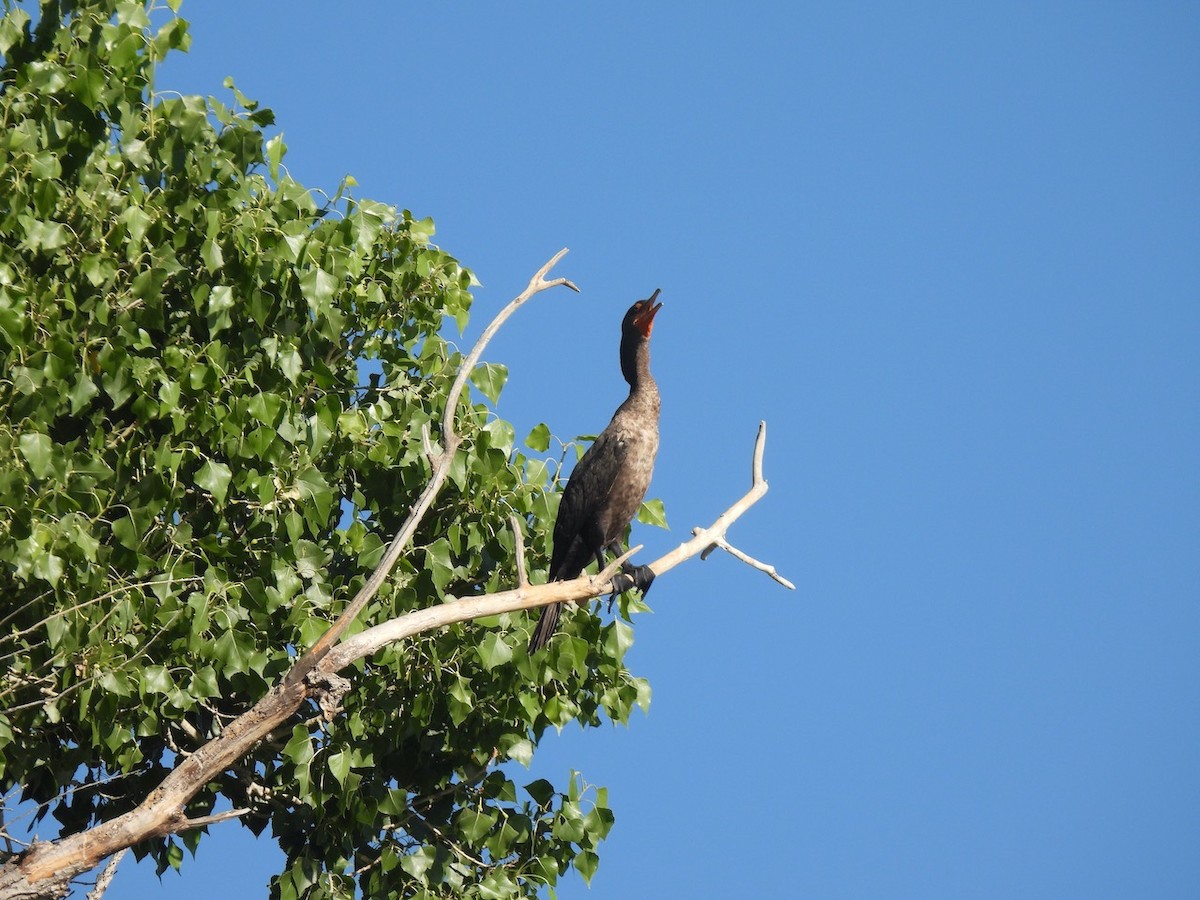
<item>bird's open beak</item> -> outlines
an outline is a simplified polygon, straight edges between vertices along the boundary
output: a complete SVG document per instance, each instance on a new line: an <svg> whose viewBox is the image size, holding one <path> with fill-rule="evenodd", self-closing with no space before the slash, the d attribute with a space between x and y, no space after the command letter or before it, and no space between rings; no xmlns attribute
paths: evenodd
<svg viewBox="0 0 1200 900"><path fill-rule="evenodd" d="M657 288L647 301L644 310L633 320L636 326L645 338L649 339L651 335L654 319L657 313L662 307L662 303L654 303L662 290Z"/></svg>

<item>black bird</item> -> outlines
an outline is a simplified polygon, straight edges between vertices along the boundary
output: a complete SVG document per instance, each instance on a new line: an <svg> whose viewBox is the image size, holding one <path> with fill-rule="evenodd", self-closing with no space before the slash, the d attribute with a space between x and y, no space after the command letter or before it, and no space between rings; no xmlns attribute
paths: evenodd
<svg viewBox="0 0 1200 900"><path fill-rule="evenodd" d="M572 472L562 496L555 525L549 578L552 582L575 579L593 558L603 569L606 549L618 555L624 532L638 510L648 488L659 443L658 423L660 408L659 392L649 369L649 342L655 316L663 304L654 302L660 293L657 289L649 299L636 301L625 314L621 328L620 361L622 373L631 390L605 429L585 453ZM530 654L547 643L556 628L562 603L544 607L528 645ZM626 564L618 581L622 591L635 586L645 593L654 577L649 567Z"/></svg>

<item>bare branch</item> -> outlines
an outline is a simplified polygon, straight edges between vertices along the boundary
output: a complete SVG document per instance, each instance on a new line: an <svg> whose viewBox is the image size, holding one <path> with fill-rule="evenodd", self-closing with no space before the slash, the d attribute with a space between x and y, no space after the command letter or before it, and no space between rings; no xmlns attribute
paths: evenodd
<svg viewBox="0 0 1200 900"><path fill-rule="evenodd" d="M436 467L442 452L441 448L433 445L428 422L423 422L421 428L421 436L424 455L432 467Z"/></svg>
<svg viewBox="0 0 1200 900"><path fill-rule="evenodd" d="M644 545L639 544L630 548L610 562L595 578L596 581L602 584L608 583L622 566L626 562L634 555L642 550Z"/></svg>
<svg viewBox="0 0 1200 900"><path fill-rule="evenodd" d="M578 287L564 277L546 281L545 275L568 251L564 247L536 272L524 290L504 307L487 326L462 364L448 394L442 421L443 438L432 476L375 570L341 615L311 649L299 659L286 678L293 683L301 681L341 638L351 623L380 588L405 549L446 479L461 440L455 422L459 401L471 374L492 337L516 310L539 292L561 285L578 292ZM427 448L427 454L432 457L431 448Z"/></svg>
<svg viewBox="0 0 1200 900"><path fill-rule="evenodd" d="M387 644L445 625L522 609L536 608L558 602L585 600L613 592L612 578L623 563L641 547L635 547L616 559L596 576L583 575L572 581L554 582L476 597L455 599L443 604L420 609L366 629L343 641L322 665L334 671L373 653ZM753 455L751 489L707 527L694 529L693 538L648 565L655 576L659 576L694 556L707 553L724 539L729 527L767 493L768 485L762 473L766 434L766 422L760 422Z"/></svg>
<svg viewBox="0 0 1200 900"><path fill-rule="evenodd" d="M215 824L244 816L252 811L248 808L238 808L207 816L191 818L182 818L178 823L174 823L170 833L178 833Z"/></svg>
<svg viewBox="0 0 1200 900"><path fill-rule="evenodd" d="M746 554L722 538L718 538L702 555L702 560L714 546L724 550L743 562L767 574L778 583L791 590L795 590L795 585L779 574L774 566L763 563Z"/></svg>
<svg viewBox="0 0 1200 900"><path fill-rule="evenodd" d="M101 900L102 897L115 874L117 867L123 858L128 852L128 848L123 848L113 854L97 879L94 888L86 894L86 900Z"/></svg>
<svg viewBox="0 0 1200 900"><path fill-rule="evenodd" d="M656 576L660 575L698 553L705 559L716 544L717 539L723 539L729 527L747 510L766 494L769 486L762 474L762 462L766 436L766 424L764 420L759 426L753 456L751 489L728 509L709 528L693 528L693 538L650 565Z"/></svg>

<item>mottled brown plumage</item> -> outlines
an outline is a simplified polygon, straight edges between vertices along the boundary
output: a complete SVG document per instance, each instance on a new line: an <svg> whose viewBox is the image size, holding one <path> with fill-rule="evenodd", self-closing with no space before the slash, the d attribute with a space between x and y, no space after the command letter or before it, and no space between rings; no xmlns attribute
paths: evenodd
<svg viewBox="0 0 1200 900"><path fill-rule="evenodd" d="M650 298L633 303L623 319L620 349L621 372L630 386L629 395L573 470L561 500L554 529L550 581L570 580L578 577L592 559L603 568L605 550L618 552L624 532L637 512L649 486L659 442L658 427L660 400L658 390L649 368L649 341L654 319L662 304L654 304L659 293L657 289ZM545 645L557 626L561 603L544 607L529 643L530 653ZM625 566L624 570L628 586L647 590L654 574L646 567Z"/></svg>

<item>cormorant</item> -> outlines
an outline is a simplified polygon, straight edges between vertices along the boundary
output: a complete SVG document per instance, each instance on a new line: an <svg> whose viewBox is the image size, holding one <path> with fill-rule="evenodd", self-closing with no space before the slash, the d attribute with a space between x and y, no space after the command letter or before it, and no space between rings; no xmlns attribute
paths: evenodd
<svg viewBox="0 0 1200 900"><path fill-rule="evenodd" d="M593 558L603 569L606 549L619 556L622 535L638 510L648 488L659 443L658 423L660 408L659 392L649 369L649 342L655 316L663 304L654 302L661 291L656 289L649 299L636 301L624 315L621 331L620 362L622 373L631 390L605 429L583 455L570 476L562 496L553 533L553 546L549 576L551 582L575 579ZM530 654L546 644L556 628L562 603L543 607L529 644ZM634 566L626 563L616 580L621 591L636 586L645 593L655 576L648 566Z"/></svg>

